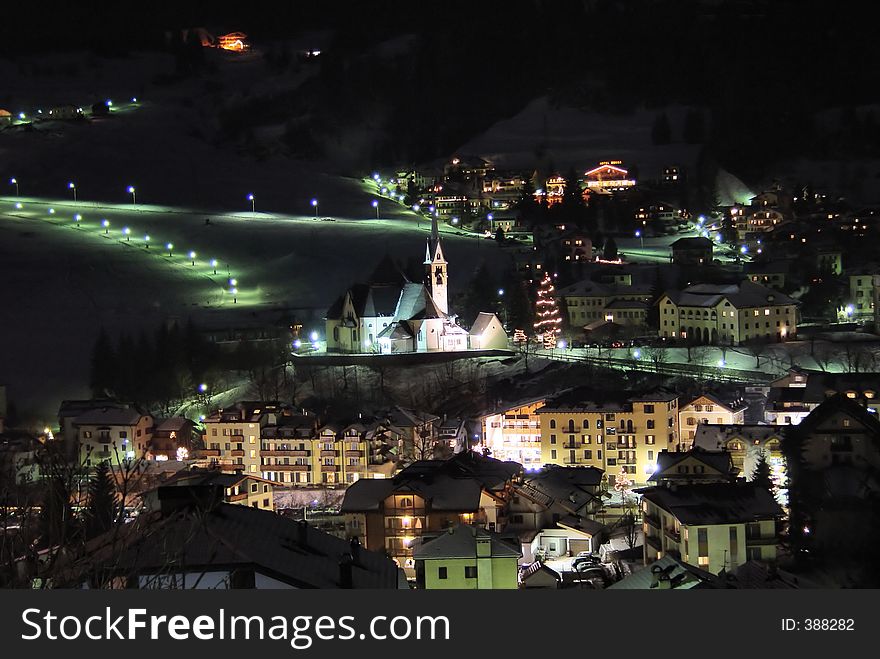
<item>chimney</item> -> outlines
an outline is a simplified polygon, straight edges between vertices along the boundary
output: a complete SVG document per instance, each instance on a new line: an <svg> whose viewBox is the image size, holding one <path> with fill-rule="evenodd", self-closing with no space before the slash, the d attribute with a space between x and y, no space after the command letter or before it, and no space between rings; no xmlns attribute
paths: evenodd
<svg viewBox="0 0 880 659"><path fill-rule="evenodd" d="M343 554L339 562L340 575L339 580L339 587L343 589L353 589L353 559L351 554Z"/></svg>

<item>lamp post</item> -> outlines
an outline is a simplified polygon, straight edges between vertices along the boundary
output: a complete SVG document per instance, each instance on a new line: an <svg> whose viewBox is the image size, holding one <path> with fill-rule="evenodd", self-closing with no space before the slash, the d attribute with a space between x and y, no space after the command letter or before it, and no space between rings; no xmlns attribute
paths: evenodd
<svg viewBox="0 0 880 659"><path fill-rule="evenodd" d="M371 203L372 207L375 209L376 215L376 219L379 219L379 204L378 200L374 199Z"/></svg>
<svg viewBox="0 0 880 659"><path fill-rule="evenodd" d="M143 238L144 242L145 249L149 249L150 236L148 234L143 236L145 237Z"/></svg>
<svg viewBox="0 0 880 659"><path fill-rule="evenodd" d="M314 208L314 215L317 219L318 212L318 208L319 204L318 199L315 198L311 200L311 204Z"/></svg>
<svg viewBox="0 0 880 659"><path fill-rule="evenodd" d="M641 231L642 230L636 230L635 235L637 237L640 239L640 245L642 249L644 248L644 244L643 235Z"/></svg>
<svg viewBox="0 0 880 659"><path fill-rule="evenodd" d="M105 235L109 235L109 228L110 224L109 220L103 218L102 223L102 227L103 225L105 232L104 230Z"/></svg>
<svg viewBox="0 0 880 659"><path fill-rule="evenodd" d="M230 289L230 291L233 296L233 303L235 304L237 303L237 299L238 289L234 287Z"/></svg>
<svg viewBox="0 0 880 659"><path fill-rule="evenodd" d="M128 193L131 194L132 198L132 204L136 206L136 190L133 186L129 186L127 189Z"/></svg>
<svg viewBox="0 0 880 659"><path fill-rule="evenodd" d="M124 227L122 231L126 238L126 242L130 242L130 235L131 231L129 227Z"/></svg>
<svg viewBox="0 0 880 659"><path fill-rule="evenodd" d="M20 196L20 193L19 184L16 178L14 178L14 177L10 179L10 184L15 186L16 190L16 196Z"/></svg>
<svg viewBox="0 0 880 659"><path fill-rule="evenodd" d="M74 202L78 201L77 200L77 195L76 186L74 182L69 182L68 187L72 192Z"/></svg>
<svg viewBox="0 0 880 659"><path fill-rule="evenodd" d="M173 251L174 245L170 242L166 244L166 248L168 251L169 257L173 257Z"/></svg>
<svg viewBox="0 0 880 659"><path fill-rule="evenodd" d="M81 214L77 213L74 217L75 225L78 230L81 226L81 222L82 218Z"/></svg>
<svg viewBox="0 0 880 659"><path fill-rule="evenodd" d="M254 194L250 194L247 196L247 200L251 202L252 210L252 212L255 212L255 198Z"/></svg>
<svg viewBox="0 0 880 659"><path fill-rule="evenodd" d="M217 268L218 262L215 258L210 261L210 265L212 266L213 270L213 274L216 275L217 273Z"/></svg>
<svg viewBox="0 0 880 659"><path fill-rule="evenodd" d="M195 251L190 251L189 253L189 257L193 266L195 266L195 260L197 255Z"/></svg>

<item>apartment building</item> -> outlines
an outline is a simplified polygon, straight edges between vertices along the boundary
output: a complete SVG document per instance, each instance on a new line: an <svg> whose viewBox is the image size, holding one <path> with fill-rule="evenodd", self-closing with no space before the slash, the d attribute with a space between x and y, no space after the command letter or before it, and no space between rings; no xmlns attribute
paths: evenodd
<svg viewBox="0 0 880 659"><path fill-rule="evenodd" d="M508 506L514 486L523 475L520 464L499 461L466 450L447 460L427 460L415 462L388 480L358 480L346 490L341 510L345 518L346 532L349 537L356 538L367 548L386 552L404 568L409 578L416 578L413 551L415 540L427 534L442 532L458 524L476 525L489 530L501 530L506 526Z"/></svg>
<svg viewBox="0 0 880 659"><path fill-rule="evenodd" d="M76 433L80 465L93 466L105 461L111 464L119 464L127 460L136 460L146 457L155 421L152 416L134 406L123 407L95 407L82 411L71 423L72 430Z"/></svg>
<svg viewBox="0 0 880 659"><path fill-rule="evenodd" d="M262 426L272 422L283 410L278 402L263 402L245 401L212 413L203 422L205 433L205 446L204 455L216 461L222 468L257 475L261 474L260 438Z"/></svg>
<svg viewBox="0 0 880 659"><path fill-rule="evenodd" d="M702 394L685 404L679 406L679 422L681 446L682 450L688 450L693 447L697 427L701 424L742 424L748 404L739 396L730 397L725 401L720 396L712 394Z"/></svg>
<svg viewBox="0 0 880 659"><path fill-rule="evenodd" d="M526 471L532 471L540 468L543 463L541 455L541 441L540 418L537 412L544 404L544 399L521 403L481 416L483 444L496 459L513 461L522 464Z"/></svg>
<svg viewBox="0 0 880 659"><path fill-rule="evenodd" d="M611 477L624 473L632 481L643 484L654 471L659 452L677 446L679 434L677 394L664 390L658 390L643 395L620 399L609 398L609 392L598 392L590 390L574 390L548 402L537 411L540 419L542 456L543 464L561 464L567 466L591 466L604 471Z"/></svg>
<svg viewBox="0 0 880 659"><path fill-rule="evenodd" d="M744 280L741 284L731 285L699 284L679 290L665 292L659 300L659 336L667 338L678 338L697 343L719 345L738 345L750 341L785 341L795 337L797 330L797 301L779 292L749 280Z"/></svg>

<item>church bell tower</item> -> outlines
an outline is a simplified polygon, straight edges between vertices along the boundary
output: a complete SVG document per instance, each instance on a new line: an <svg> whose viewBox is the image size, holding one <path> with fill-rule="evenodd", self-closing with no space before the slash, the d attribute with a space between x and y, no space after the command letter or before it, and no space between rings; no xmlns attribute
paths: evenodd
<svg viewBox="0 0 880 659"><path fill-rule="evenodd" d="M425 284L437 306L444 314L448 314L448 300L447 263L442 250L438 227L437 218L433 216L431 235L427 242L425 262L426 274Z"/></svg>

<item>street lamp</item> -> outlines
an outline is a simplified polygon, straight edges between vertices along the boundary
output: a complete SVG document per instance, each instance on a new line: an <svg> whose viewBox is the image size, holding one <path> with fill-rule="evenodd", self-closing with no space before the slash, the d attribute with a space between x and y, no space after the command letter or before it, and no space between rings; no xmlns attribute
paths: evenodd
<svg viewBox="0 0 880 659"><path fill-rule="evenodd" d="M635 235L637 237L641 240L640 241L641 248L644 248L643 235L641 231L640 230L636 230Z"/></svg>
<svg viewBox="0 0 880 659"><path fill-rule="evenodd" d="M236 287L232 287L230 291L232 293L233 297L233 303L236 304L237 302L237 298L238 290Z"/></svg>
<svg viewBox="0 0 880 659"><path fill-rule="evenodd" d="M104 227L105 231L104 230L105 235L109 235L109 231L110 221L106 219L102 219L102 226Z"/></svg>
<svg viewBox="0 0 880 659"><path fill-rule="evenodd" d="M19 184L16 178L11 178L10 180L10 184L15 186L16 190L16 196L20 196Z"/></svg>
<svg viewBox="0 0 880 659"><path fill-rule="evenodd" d="M174 256L173 255L173 251L174 245L170 242L166 244L166 249L168 250L169 256L170 257Z"/></svg>
<svg viewBox="0 0 880 659"><path fill-rule="evenodd" d="M69 182L68 187L72 192L74 202L76 202L77 201L77 197L76 186L74 182Z"/></svg>
<svg viewBox="0 0 880 659"><path fill-rule="evenodd" d="M252 212L255 212L255 197L252 193L247 196L247 200L251 202L252 208Z"/></svg>
<svg viewBox="0 0 880 659"><path fill-rule="evenodd" d="M318 208L319 204L318 199L314 198L315 199L312 199L310 203L314 207L315 217L317 217L318 213Z"/></svg>
<svg viewBox="0 0 880 659"><path fill-rule="evenodd" d="M129 186L127 189L128 193L131 194L132 198L132 204L136 206L136 191L134 187L135 186Z"/></svg>
<svg viewBox="0 0 880 659"><path fill-rule="evenodd" d="M75 224L77 228L81 227L80 221L81 223L82 218L81 214L77 213L74 217Z"/></svg>
<svg viewBox="0 0 880 659"><path fill-rule="evenodd" d="M190 251L189 253L189 257L192 263L192 266L195 266L195 259L197 255L195 251Z"/></svg>
<svg viewBox="0 0 880 659"><path fill-rule="evenodd" d="M376 215L376 219L379 219L379 204L378 200L374 199L371 203L372 207L375 209Z"/></svg>
<svg viewBox="0 0 880 659"><path fill-rule="evenodd" d="M122 232L126 237L126 241L130 243L130 235L131 231L129 227L124 227L122 231Z"/></svg>
<svg viewBox="0 0 880 659"><path fill-rule="evenodd" d="M199 386L199 390L201 393L205 393L206 392L208 388L206 383L201 383Z"/></svg>
<svg viewBox="0 0 880 659"><path fill-rule="evenodd" d="M218 262L215 258L210 261L210 265L212 266L213 270L213 274L216 275L217 273L217 268Z"/></svg>
<svg viewBox="0 0 880 659"><path fill-rule="evenodd" d="M148 234L143 236L145 237L143 238L145 246L145 249L149 249L150 236Z"/></svg>

